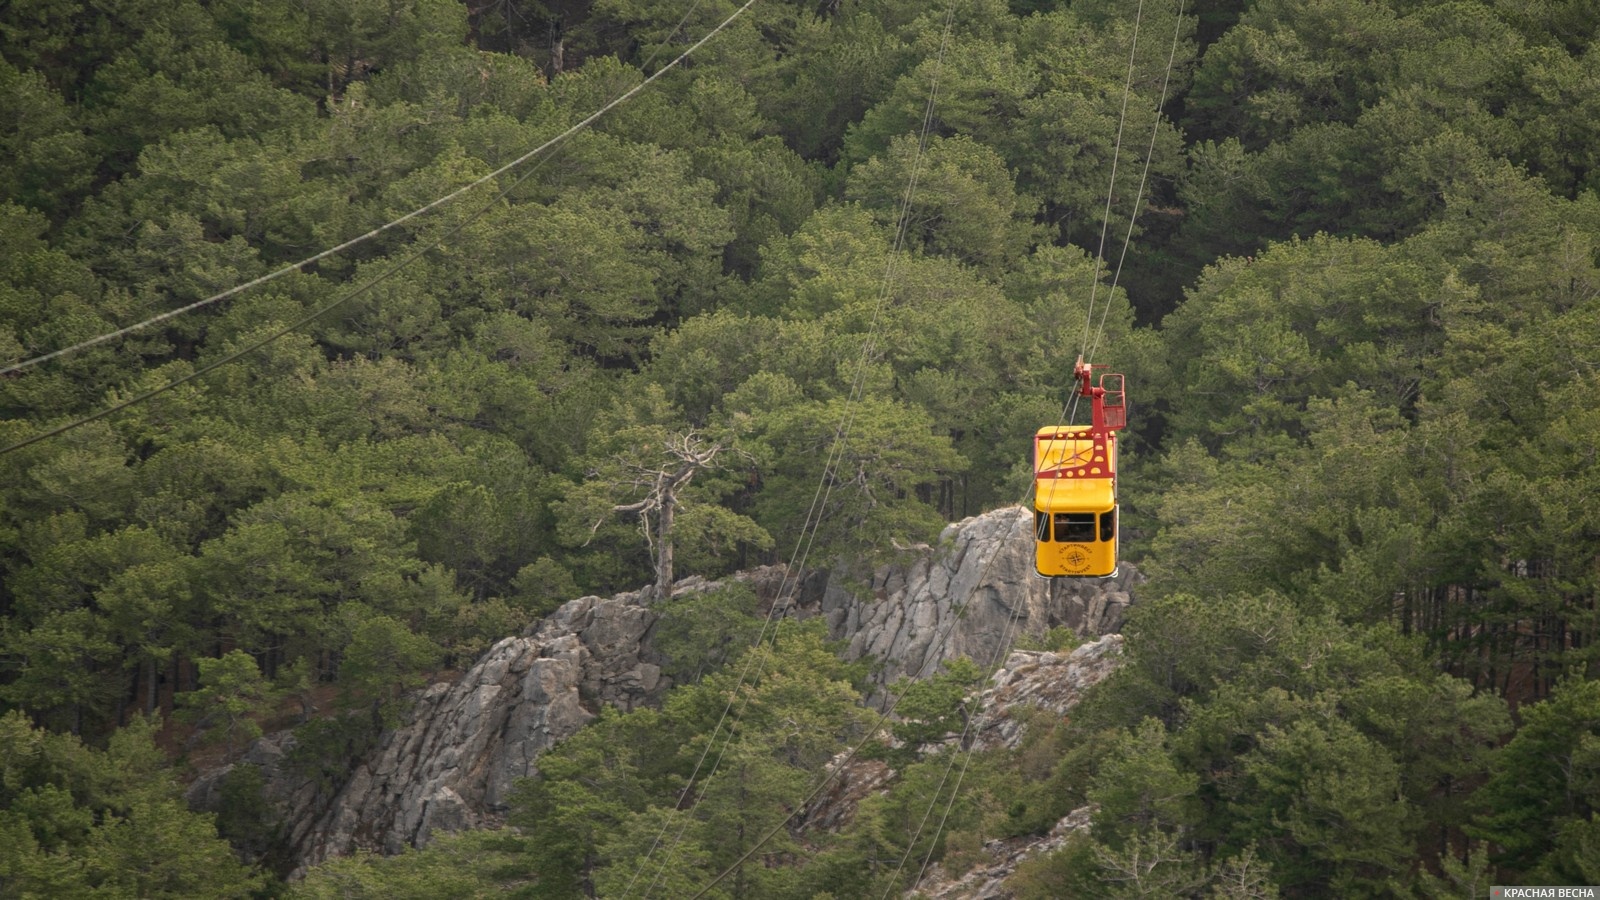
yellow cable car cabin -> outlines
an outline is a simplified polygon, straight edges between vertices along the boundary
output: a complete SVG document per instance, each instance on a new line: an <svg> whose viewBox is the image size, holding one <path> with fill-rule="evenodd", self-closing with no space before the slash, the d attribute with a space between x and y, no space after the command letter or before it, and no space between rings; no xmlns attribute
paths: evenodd
<svg viewBox="0 0 1600 900"><path fill-rule="evenodd" d="M1048 426L1037 430L1034 447L1036 571L1044 577L1107 577L1117 574L1117 432L1126 422L1122 374L1101 374L1099 385L1091 385L1092 366L1085 364L1080 357L1074 371L1081 395L1091 399L1092 424L1088 426Z"/></svg>

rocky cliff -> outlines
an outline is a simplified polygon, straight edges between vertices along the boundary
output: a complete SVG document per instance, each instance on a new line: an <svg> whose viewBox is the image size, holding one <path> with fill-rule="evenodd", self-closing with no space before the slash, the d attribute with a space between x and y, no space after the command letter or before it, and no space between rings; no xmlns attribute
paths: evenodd
<svg viewBox="0 0 1600 900"><path fill-rule="evenodd" d="M1131 599L1130 588L1142 579L1129 563L1113 578L1076 580L1039 578L1034 571L1030 511L1012 506L946 527L937 548L917 547L900 563L879 568L865 586L835 572L814 609L828 619L831 637L848 641L847 658L875 657L885 663L880 676L887 684L901 676L922 677L934 674L940 662L965 655L986 667L997 665L1003 652L1022 635L1038 636L1057 626L1069 627L1081 636L1093 637L1118 632Z"/></svg>
<svg viewBox="0 0 1600 900"><path fill-rule="evenodd" d="M500 640L456 682L434 684L422 693L403 725L386 734L337 791L320 791L279 764L292 737L273 735L257 743L245 758L265 773L267 799L281 812L290 849L301 867L361 848L389 852L424 843L434 833L497 823L514 779L536 773L539 753L583 726L605 704L627 709L657 701L670 685L650 638L661 611L644 591L610 598L585 597L569 602L524 635ZM1138 574L1126 567L1119 578L1078 582L1046 581L1033 575L1028 511L1010 507L947 527L937 547L916 547L864 578L841 572L808 574L792 592L780 566L741 575L769 608L777 602L783 615L825 615L832 636L847 642L846 657L881 659L880 683L932 674L940 661L966 655L987 666L1019 636L1066 625L1091 638L1118 629ZM215 807L225 769L198 780L189 794L195 806ZM677 585L674 596L709 586L693 578Z"/></svg>
<svg viewBox="0 0 1600 900"><path fill-rule="evenodd" d="M1026 719L1023 710L1038 710L1058 719L1068 716L1088 689L1106 678L1120 665L1124 644L1121 636L1112 634L1067 653L1013 651L979 700L980 717L976 742L980 747L1019 746ZM965 873L947 873L936 863L908 895L929 900L1002 900L1013 896L1006 882L1022 862L1060 848L1072 833L1089 828L1094 807L1082 807L1064 817L1044 836L989 840L982 849L986 860Z"/></svg>
<svg viewBox="0 0 1600 900"><path fill-rule="evenodd" d="M537 756L593 718L601 704L627 709L658 699L669 685L645 639L657 618L635 594L604 600L591 596L569 602L538 624L531 634L499 640L459 681L433 684L420 694L403 725L383 735L375 751L357 765L337 792L326 793L282 763L294 737L284 734L268 736L251 747L243 761L262 768L266 797L280 812L287 842L300 868L359 848L394 853L409 845L423 845L433 833L495 824L514 780L534 772ZM204 776L190 788L190 803L205 809L217 805L225 769Z"/></svg>
<svg viewBox="0 0 1600 900"><path fill-rule="evenodd" d="M1104 680L1121 664L1124 642L1120 634L1110 634L1066 652L1013 651L971 705L978 711L972 743L976 749L1019 746L1028 719L1040 712L1055 720L1068 716L1088 689ZM1066 815L1046 835L992 840L983 847L984 860L966 872L948 873L935 863L907 896L936 900L999 900L1013 896L1005 884L1021 862L1059 848L1072 832L1088 828L1093 809L1085 807ZM881 759L852 760L837 771L822 795L802 813L796 828L834 830L851 821L861 801L888 790L896 775Z"/></svg>

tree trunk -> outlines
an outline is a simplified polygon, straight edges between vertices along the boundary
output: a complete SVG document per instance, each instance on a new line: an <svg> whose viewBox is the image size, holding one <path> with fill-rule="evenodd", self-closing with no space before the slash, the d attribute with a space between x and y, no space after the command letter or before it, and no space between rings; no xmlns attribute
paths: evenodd
<svg viewBox="0 0 1600 900"><path fill-rule="evenodd" d="M167 681L168 697L163 706L163 713L170 716L176 707L176 696L179 690L181 671L181 658L178 652L172 652L169 666L169 673Z"/></svg>
<svg viewBox="0 0 1600 900"><path fill-rule="evenodd" d="M669 488L663 493L658 524L658 543L656 601L665 601L670 599L673 583L674 546L672 539L672 530L676 501L675 492Z"/></svg>

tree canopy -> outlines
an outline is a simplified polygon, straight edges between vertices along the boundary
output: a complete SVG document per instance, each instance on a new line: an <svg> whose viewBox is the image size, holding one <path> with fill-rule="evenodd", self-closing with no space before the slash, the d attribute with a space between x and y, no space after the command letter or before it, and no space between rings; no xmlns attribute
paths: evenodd
<svg viewBox="0 0 1600 900"><path fill-rule="evenodd" d="M1129 626L1129 663L1070 724L1043 730L1022 751L983 755L937 835L911 825L941 795L941 729L960 718L964 669L931 683L898 726L895 786L835 837L785 834L726 888L729 896L880 896L907 853L962 865L989 836L1040 833L1077 805L1098 804L1092 828L1017 874L1021 896L1092 890L1167 896L1440 895L1487 878L1577 883L1598 879L1593 766L1600 418L1600 50L1582 5L1459 0L1252 2L773 0L753 5L692 57L580 132L451 204L377 230L528 153L648 79L739 7L731 2L369 0L303 3L14 0L0 14L0 307L0 449L155 390L147 402L0 455L0 727L5 735L0 894L158 894L266 892L276 875L237 862L209 819L182 808L158 750L235 755L259 729L310 715L320 690L338 698L302 726L306 754L341 758L394 720L410 690L573 598L793 559L862 566L936 537L945 523L1026 499L1029 435L1066 409L1078 353L1127 373L1131 406L1122 488L1124 549L1148 576ZM691 890L748 850L863 720L859 685L804 628L758 643L742 595L689 602L662 626L685 686L660 709L607 715L548 758L515 814L538 839L485 834L397 860L344 862L305 881L304 893L607 892L648 870L654 834L682 835L659 884ZM751 703L721 774L695 802L674 800L727 695ZM189 306L287 267L283 277L39 364L11 367ZM765 653L771 674L741 686L727 671Z"/></svg>

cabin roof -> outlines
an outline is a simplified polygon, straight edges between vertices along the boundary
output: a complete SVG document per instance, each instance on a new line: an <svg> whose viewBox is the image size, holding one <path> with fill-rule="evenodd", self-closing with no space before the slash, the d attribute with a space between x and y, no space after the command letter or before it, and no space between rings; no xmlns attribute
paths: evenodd
<svg viewBox="0 0 1600 900"><path fill-rule="evenodd" d="M1114 481L1108 478L1077 478L1071 479L1041 478L1035 482L1035 505L1037 509L1049 512L1105 512L1115 507Z"/></svg>

